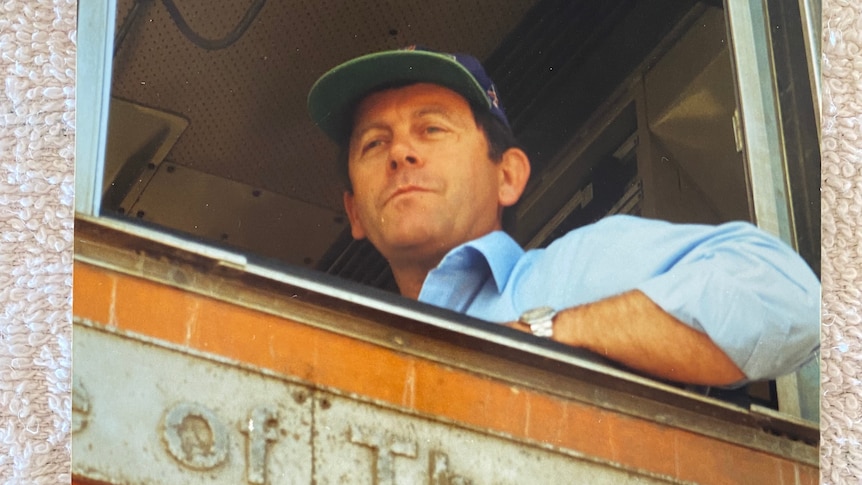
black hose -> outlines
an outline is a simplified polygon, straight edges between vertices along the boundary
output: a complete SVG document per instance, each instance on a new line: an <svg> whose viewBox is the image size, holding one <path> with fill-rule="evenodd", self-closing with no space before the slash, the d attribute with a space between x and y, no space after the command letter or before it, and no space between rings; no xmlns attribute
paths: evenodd
<svg viewBox="0 0 862 485"><path fill-rule="evenodd" d="M115 39L113 52L115 57L126 37L132 25L141 11L144 3L152 1L153 0L136 0L117 32Z"/></svg>
<svg viewBox="0 0 862 485"><path fill-rule="evenodd" d="M233 31L221 39L213 40L202 37L192 30L185 20L172 0L162 0L170 15L180 31L183 35L197 46L207 50L219 50L230 46L242 37L245 32L250 26L266 2L266 0L257 0L251 5Z"/></svg>

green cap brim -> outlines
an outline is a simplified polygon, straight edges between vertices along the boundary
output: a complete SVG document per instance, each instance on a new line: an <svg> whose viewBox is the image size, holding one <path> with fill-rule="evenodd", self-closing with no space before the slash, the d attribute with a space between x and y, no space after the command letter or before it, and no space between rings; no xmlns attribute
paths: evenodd
<svg viewBox="0 0 862 485"><path fill-rule="evenodd" d="M328 71L312 86L308 98L308 110L313 121L333 140L341 141L350 135L353 112L357 103L369 93L388 86L419 82L433 83L449 88L465 97L471 103L487 107L490 103L482 88L469 71L451 56L435 52L411 50L400 50L373 53L350 60Z"/></svg>

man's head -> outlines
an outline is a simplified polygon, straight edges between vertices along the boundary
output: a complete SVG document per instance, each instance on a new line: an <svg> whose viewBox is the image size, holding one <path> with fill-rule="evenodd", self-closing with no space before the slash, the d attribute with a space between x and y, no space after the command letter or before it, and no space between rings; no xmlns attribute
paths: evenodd
<svg viewBox="0 0 862 485"><path fill-rule="evenodd" d="M403 49L378 52L358 57L338 65L319 78L310 91L308 98L308 109L313 120L328 136L340 144L350 135L356 105L366 96L374 91L416 83L430 83L446 87L458 93L481 111L490 113L508 129L509 123L499 99L496 87L478 60L469 55L442 53L415 46Z"/></svg>
<svg viewBox="0 0 862 485"><path fill-rule="evenodd" d="M326 73L315 85L309 96L309 110L316 123L342 147L350 182L344 198L354 237L369 239L394 266L401 260L426 259L434 264L452 247L500 228L503 208L513 205L521 195L529 173L529 163L524 152L517 148L494 86L478 62L470 56L455 56L419 50L380 52L352 60Z"/></svg>

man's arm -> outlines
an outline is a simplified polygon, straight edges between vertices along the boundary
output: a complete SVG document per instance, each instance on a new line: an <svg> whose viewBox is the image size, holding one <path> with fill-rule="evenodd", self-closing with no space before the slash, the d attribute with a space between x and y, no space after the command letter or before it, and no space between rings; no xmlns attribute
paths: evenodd
<svg viewBox="0 0 862 485"><path fill-rule="evenodd" d="M673 224L624 216L614 216L572 232L542 250L528 254L528 268L516 268L517 281L506 288L513 293L517 315L543 305L566 310L558 321L560 339L661 377L701 383L742 384L729 373L717 380L715 374L697 374L699 367L717 368L715 355L706 351L720 349L745 376L742 382L774 378L793 371L813 357L819 342L819 281L804 261L786 244L746 223L733 222L717 226ZM704 345L694 345L686 336L709 339L717 349ZM666 360L677 358L685 366Z"/></svg>
<svg viewBox="0 0 862 485"><path fill-rule="evenodd" d="M691 384L727 386L745 379L745 375L727 355L713 343L707 335L684 324L663 310L640 291L635 290L596 302L563 310L556 315L554 327L554 339L570 345L587 349L634 369L657 377Z"/></svg>

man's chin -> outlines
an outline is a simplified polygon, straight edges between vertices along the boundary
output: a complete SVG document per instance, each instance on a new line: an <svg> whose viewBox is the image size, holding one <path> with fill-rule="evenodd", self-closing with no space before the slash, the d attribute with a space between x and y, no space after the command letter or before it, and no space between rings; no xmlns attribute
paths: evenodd
<svg viewBox="0 0 862 485"><path fill-rule="evenodd" d="M420 260L449 250L442 238L436 236L432 233L418 229L389 235L378 243L372 242L387 259L409 259Z"/></svg>

